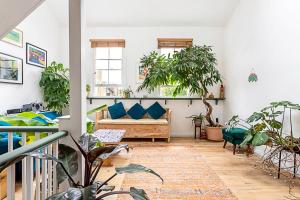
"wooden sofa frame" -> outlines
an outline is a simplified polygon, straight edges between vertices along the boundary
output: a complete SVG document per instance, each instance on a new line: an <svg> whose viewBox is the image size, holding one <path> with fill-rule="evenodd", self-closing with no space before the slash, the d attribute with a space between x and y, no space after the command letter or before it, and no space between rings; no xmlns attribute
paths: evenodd
<svg viewBox="0 0 300 200"><path fill-rule="evenodd" d="M105 109L101 111L96 113L96 130L103 129L121 129L126 130L126 132L123 138L152 138L152 142L155 142L155 139L158 138L166 139L168 143L169 141L170 143L171 123L171 113L172 113L170 109L166 109L166 113L163 115L161 119L165 119L169 122L166 124L144 124L140 123L134 124L100 124L99 121L103 119L108 119L109 117L108 111L109 110ZM148 118L150 117L146 114L143 118ZM127 115L124 119L129 118Z"/></svg>

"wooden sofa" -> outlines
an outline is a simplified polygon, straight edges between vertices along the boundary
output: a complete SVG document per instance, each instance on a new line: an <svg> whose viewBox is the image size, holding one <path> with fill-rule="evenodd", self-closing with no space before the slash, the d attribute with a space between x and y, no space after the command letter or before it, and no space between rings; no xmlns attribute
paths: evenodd
<svg viewBox="0 0 300 200"><path fill-rule="evenodd" d="M127 130L123 138L152 138L152 142L154 142L156 138L161 138L165 139L169 142L170 141L171 123L171 109L166 109L167 112L161 118L156 120L151 118L146 114L143 118L138 120L132 119L130 117L126 116L120 119L111 119L108 111L107 109L96 113L96 129L120 129Z"/></svg>

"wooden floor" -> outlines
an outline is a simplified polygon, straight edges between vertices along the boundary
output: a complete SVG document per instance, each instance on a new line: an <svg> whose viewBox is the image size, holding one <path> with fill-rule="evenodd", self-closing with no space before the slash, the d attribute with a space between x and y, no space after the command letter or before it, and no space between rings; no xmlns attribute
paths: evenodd
<svg viewBox="0 0 300 200"><path fill-rule="evenodd" d="M155 148L158 146L164 146L168 145L177 146L190 145L200 150L198 154L205 158L206 161L210 168L216 172L216 173L238 199L243 200L276 200L293 199L289 194L289 188L286 182L282 179L279 180L259 169L255 168L255 158L248 158L243 154L232 155L231 146L230 145L225 149L222 148L223 143L217 142L212 142L201 140L172 138L170 144L164 141L152 143L151 140L126 141L131 147L144 146L149 146ZM114 167L107 167L101 169L100 173L97 179L102 180L114 173L114 168L116 166L123 166L129 163L132 153L127 153L123 152L113 158L113 161ZM125 175L120 175L111 181L109 185L115 185L116 189L120 188L124 179ZM298 183L293 191L296 196L300 197L300 187ZM17 186L16 199L21 199L21 193L20 186ZM299 182L297 178L296 182ZM108 197L106 200L110 200Z"/></svg>
<svg viewBox="0 0 300 200"><path fill-rule="evenodd" d="M199 154L205 158L208 164L216 173L238 199L243 200L272 200L295 199L290 196L288 184L282 179L279 180L268 174L260 169L255 168L257 158L247 158L243 153L238 153L234 156L232 153L230 144L226 149L222 148L223 143L217 142L212 142L201 140L173 138L170 143L158 142L153 143L150 141L126 141L131 147L142 146L150 146L154 148L158 146L174 145L172 146L190 145L199 148ZM129 163L131 154L122 153L113 159L114 166L121 166ZM113 173L114 167L107 167L103 169L101 174L98 178L103 180L104 176L108 176ZM118 176L110 185L115 185L117 190L121 186L124 176ZM294 195L295 195L300 197L300 188L299 184L293 189Z"/></svg>

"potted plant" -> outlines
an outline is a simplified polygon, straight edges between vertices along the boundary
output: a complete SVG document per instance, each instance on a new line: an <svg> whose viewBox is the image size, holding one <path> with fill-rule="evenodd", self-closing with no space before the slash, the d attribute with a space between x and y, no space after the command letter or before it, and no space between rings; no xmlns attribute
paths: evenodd
<svg viewBox="0 0 300 200"><path fill-rule="evenodd" d="M56 157L51 154L46 154L40 151L32 152L20 155L18 158L10 160L5 164L0 167L0 173L8 167L24 158L24 157L29 156L37 159L50 160L57 163L56 167L57 171L57 183L60 184L67 180L68 180L70 186L66 191L54 194L46 199L49 200L76 199L102 200L109 196L118 195L130 195L135 200L149 200L149 198L144 190L132 187L128 190L115 190L115 186L109 185L109 184L114 177L120 174L129 174L142 172L151 174L158 177L163 183L163 178L153 170L138 164L132 164L122 167L116 167L114 175L103 181L97 180L98 173L101 171L104 161L123 150L129 151L129 148L127 144L104 146L97 147L99 139L93 135L87 134L83 134L77 141L70 135L80 153L71 147L63 144L59 144L59 150L58 157ZM84 170L84 178L83 182L76 182L74 178L77 174L79 168L78 163L82 156L85 165Z"/></svg>
<svg viewBox="0 0 300 200"><path fill-rule="evenodd" d="M217 59L216 61L215 55L212 51L211 47L207 46L191 46L174 53L173 57L160 55L156 52L151 52L149 56L144 56L141 60L141 68L148 68L148 72L143 83L139 86L138 91L145 89L151 92L156 88L162 85L174 85L175 89L173 93L174 98L176 96L185 89L189 89L190 93L198 95L203 98L202 99L207 111L204 118L208 121L207 134L208 139L217 140L217 141L222 140L222 135L221 126L216 123L212 120L212 116L213 106L206 100L209 92L208 88L222 82L220 73L216 67Z"/></svg>
<svg viewBox="0 0 300 200"><path fill-rule="evenodd" d="M192 115L185 118L191 118L192 119L192 123L196 125L197 126L201 126L205 118L203 114L201 113L198 115Z"/></svg>
<svg viewBox="0 0 300 200"><path fill-rule="evenodd" d="M90 96L91 86L88 84L86 84L86 89L87 97L89 97Z"/></svg>
<svg viewBox="0 0 300 200"><path fill-rule="evenodd" d="M51 65L46 68L42 73L41 79L39 83L40 88L41 87L43 95L43 98L49 110L55 111L60 114L62 114L63 109L67 107L69 105L70 95L69 96L70 87L68 73L68 69L64 68L63 64L54 62L52 62Z"/></svg>
<svg viewBox="0 0 300 200"><path fill-rule="evenodd" d="M123 94L124 98L130 98L131 94L133 94L133 92L130 87L129 85L129 88L128 88L124 90L123 89Z"/></svg>

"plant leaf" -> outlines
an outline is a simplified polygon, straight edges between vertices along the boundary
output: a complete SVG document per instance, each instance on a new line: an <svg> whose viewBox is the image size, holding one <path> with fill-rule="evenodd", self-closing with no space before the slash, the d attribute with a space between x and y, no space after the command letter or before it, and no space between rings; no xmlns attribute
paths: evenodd
<svg viewBox="0 0 300 200"><path fill-rule="evenodd" d="M102 105L93 109L89 110L87 113L87 115L91 115L92 114L100 111L107 107L107 105L105 104L103 105Z"/></svg>
<svg viewBox="0 0 300 200"><path fill-rule="evenodd" d="M253 146L260 146L266 144L266 143L269 139L269 137L266 133L262 132L258 132L260 133L256 133L253 138L252 143Z"/></svg>
<svg viewBox="0 0 300 200"><path fill-rule="evenodd" d="M123 144L116 146L113 150L113 151L106 153L104 153L97 157L99 158L103 160L104 160L114 155L119 153L119 152L123 150L127 150L128 153L129 149L128 144Z"/></svg>
<svg viewBox="0 0 300 200"><path fill-rule="evenodd" d="M59 152L58 157L59 161L63 164L70 176L74 176L77 174L78 168L78 155L75 149L63 144L59 144ZM60 165L58 165L56 166L57 172L57 180L59 184L61 183L68 178L68 177Z"/></svg>
<svg viewBox="0 0 300 200"><path fill-rule="evenodd" d="M87 153L95 147L99 141L99 139L93 135L91 134L84 133L84 134L80 136L78 142L79 144L86 153Z"/></svg>
<svg viewBox="0 0 300 200"><path fill-rule="evenodd" d="M150 200L146 193L143 189L139 189L132 187L130 187L130 194L133 198L135 200Z"/></svg>
<svg viewBox="0 0 300 200"><path fill-rule="evenodd" d="M115 169L117 173L117 174L130 173L134 173L143 172L150 173L156 176L161 179L162 182L164 182L163 178L161 176L151 169L145 167L141 165L135 164L129 164L128 166L116 168Z"/></svg>
<svg viewBox="0 0 300 200"><path fill-rule="evenodd" d="M248 132L244 139L244 141L240 144L243 148L244 147L248 144L249 144L249 143L253 138L253 136L251 132L250 131L246 131Z"/></svg>
<svg viewBox="0 0 300 200"><path fill-rule="evenodd" d="M53 195L52 196L47 198L47 200L95 200L96 198L97 185L95 184L94 184L87 187L79 189L80 188L70 188L65 192L63 192Z"/></svg>

